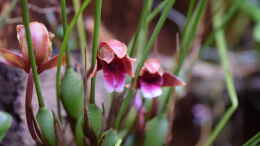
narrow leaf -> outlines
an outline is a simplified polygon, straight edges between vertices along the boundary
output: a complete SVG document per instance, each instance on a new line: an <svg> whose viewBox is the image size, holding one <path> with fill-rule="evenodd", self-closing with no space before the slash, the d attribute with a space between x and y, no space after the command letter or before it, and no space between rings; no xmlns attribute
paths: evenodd
<svg viewBox="0 0 260 146"><path fill-rule="evenodd" d="M109 130L106 135L104 140L102 144L102 146L120 146L122 141L115 131L111 130Z"/></svg>
<svg viewBox="0 0 260 146"><path fill-rule="evenodd" d="M99 136L101 132L102 128L102 124L103 118L102 111L94 104L90 104L88 107L88 117L90 126L95 133L97 137L98 136Z"/></svg>
<svg viewBox="0 0 260 146"><path fill-rule="evenodd" d="M156 117L150 121L148 123L146 129L144 146L163 146L165 143L166 138L168 130L168 122L166 118L166 115L158 115L160 116Z"/></svg>

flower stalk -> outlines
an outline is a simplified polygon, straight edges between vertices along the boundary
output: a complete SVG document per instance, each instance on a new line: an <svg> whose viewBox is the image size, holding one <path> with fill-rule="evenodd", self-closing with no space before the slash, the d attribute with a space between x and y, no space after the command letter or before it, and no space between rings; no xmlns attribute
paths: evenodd
<svg viewBox="0 0 260 146"><path fill-rule="evenodd" d="M35 82L35 86L38 99L38 103L40 107L45 107L44 99L43 98L41 89L40 80L37 70L36 61L32 46L31 33L29 28L29 24L30 20L29 16L28 1L26 0L21 0L22 9L23 21L25 29L27 44L28 44L28 48L29 58L32 70L34 82Z"/></svg>
<svg viewBox="0 0 260 146"><path fill-rule="evenodd" d="M94 31L93 41L92 52L92 56L91 69L94 69L96 65L96 61L97 61L96 59L98 50L99 40L100 29L101 19L102 4L102 0L96 0L95 18ZM91 80L91 84L90 97L90 103L95 103L95 89L96 79L94 76Z"/></svg>
<svg viewBox="0 0 260 146"><path fill-rule="evenodd" d="M215 36L216 43L220 57L221 64L223 68L225 76L225 80L230 101L231 101L231 105L224 114L222 118L216 126L210 135L208 140L205 146L211 146L214 141L230 119L233 114L236 110L238 106L238 99L236 91L234 85L233 76L229 68L230 68L229 62L227 54L227 46L225 38L225 34L224 30L220 29L216 31ZM212 9L215 15L213 17L213 25L214 29L217 29L221 26L222 22L222 14L223 14L221 9L219 9L222 5L223 0L221 0L216 3L211 3L213 8L214 9Z"/></svg>
<svg viewBox="0 0 260 146"><path fill-rule="evenodd" d="M138 77L142 67L149 54L150 49L154 43L164 23L167 18L169 13L173 6L175 2L175 0L168 0L167 3L167 4L163 10L163 11L159 20L155 27L155 28L151 36L151 38L147 43L142 50L143 50L143 54L140 59L140 60L136 69L135 76L131 83L131 87L127 92L126 98L122 104L120 108L120 110L117 116L115 124L116 126L114 127L119 128L120 124L120 122L123 116L132 100L136 92L137 91L133 88L136 86L137 81L137 77Z"/></svg>
<svg viewBox="0 0 260 146"><path fill-rule="evenodd" d="M66 31L68 27L67 16L66 4L66 0L61 0L60 6L61 8L62 19L63 25L63 33L64 31L63 36ZM67 67L70 67L71 66L70 53L68 46L66 44L66 57Z"/></svg>

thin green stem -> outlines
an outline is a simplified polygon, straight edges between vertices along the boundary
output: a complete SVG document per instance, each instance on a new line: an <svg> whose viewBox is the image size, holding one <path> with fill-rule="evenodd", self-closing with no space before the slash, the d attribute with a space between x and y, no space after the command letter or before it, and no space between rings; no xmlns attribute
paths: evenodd
<svg viewBox="0 0 260 146"><path fill-rule="evenodd" d="M222 66L224 70L225 75L225 79L228 92L230 100L231 100L231 106L229 107L220 121L216 126L210 135L208 140L205 146L210 146L215 140L219 134L225 126L230 119L233 114L236 110L238 106L238 101L236 91L234 85L233 77L231 72L229 68L231 68L230 67L227 54L227 45L226 43L224 30L220 29L222 30L218 30L215 34L215 38L219 53ZM219 1L213 4L212 2L213 12L217 12L215 14L213 17L213 25L214 29L217 29L222 23L222 11L219 9L216 11L216 8L221 8L219 7L222 6L222 1Z"/></svg>
<svg viewBox="0 0 260 146"><path fill-rule="evenodd" d="M63 27L63 33L64 31L63 35L65 35L65 31L67 30L68 24L67 16L66 5L66 0L61 0L61 5L60 3L62 17ZM66 57L67 67L70 67L71 65L70 52L68 47L66 44Z"/></svg>
<svg viewBox="0 0 260 146"><path fill-rule="evenodd" d="M37 94L39 107L45 107L44 101L41 90L40 79L37 70L37 68L35 56L33 51L32 44L31 35L29 25L30 20L29 15L28 3L27 0L21 0L22 9L23 21L25 29L26 34L26 38L28 46L28 50L30 62L32 68L33 78L35 83L36 91Z"/></svg>
<svg viewBox="0 0 260 146"><path fill-rule="evenodd" d="M245 146L256 146L256 143L257 145L260 141L260 132L257 133L257 134L252 137L244 144L242 145Z"/></svg>
<svg viewBox="0 0 260 146"><path fill-rule="evenodd" d="M227 25L230 20L236 13L241 7L244 7L245 0L232 0L234 1L233 4L234 2L233 6L229 9L228 10L223 17L222 25L218 28L210 33L207 38L207 39L204 44L203 46L209 46L214 40L214 36L215 32L219 30L220 29L225 29Z"/></svg>
<svg viewBox="0 0 260 146"><path fill-rule="evenodd" d="M196 0L190 0L187 14L187 19L185 20L190 20L190 19L192 16L194 10L193 10L195 6L196 2Z"/></svg>
<svg viewBox="0 0 260 146"><path fill-rule="evenodd" d="M150 39L144 47L143 50L143 54L139 62L138 61L138 65L135 73L136 78L138 76L141 69L143 65L149 54L149 52L152 46L157 38L159 33L160 33L160 31L164 24L172 7L175 2L175 0L168 0L167 2L167 6L165 7L159 20L155 27L155 28L150 38Z"/></svg>
<svg viewBox="0 0 260 146"><path fill-rule="evenodd" d="M200 21L204 13L206 6L208 0L201 0L198 4L195 10L194 9L194 14L191 16L188 17L190 18L186 20L186 23L184 31L182 34L182 37L180 46L180 50L178 56L178 63L176 67L175 69L174 67L173 73L177 76L179 75L182 67L184 63L186 57L192 45L192 43L195 38L195 36L197 32L197 28ZM166 90L166 94L161 98L165 99L164 103L161 105L163 106L162 111L165 111L167 108L169 103L172 103L170 102L169 102L172 95L174 91L174 88L169 88ZM192 6L191 4L190 6ZM174 60L175 62L175 59Z"/></svg>
<svg viewBox="0 0 260 146"><path fill-rule="evenodd" d="M133 44L132 45L130 49L129 47L129 54L132 58L136 53L137 46L140 38L140 33L142 29L143 29L146 24L146 17L148 16L150 8L151 8L153 0L145 0L144 2L144 6L142 10L138 26L137 25L137 30L134 36Z"/></svg>
<svg viewBox="0 0 260 146"><path fill-rule="evenodd" d="M57 97L61 97L61 72L62 58L64 57L67 46L67 43L69 39L71 31L73 30L73 28L77 21L80 15L85 9L88 5L89 4L89 0L85 0L80 8L76 13L72 20L72 21L69 25L65 32L64 38L62 43L61 46L60 53L58 57L57 69L56 76L56 91Z"/></svg>
<svg viewBox="0 0 260 146"><path fill-rule="evenodd" d="M87 60L87 41L86 32L84 26L85 26L84 23L82 13L79 17L77 24L77 28L78 34L80 45L82 60L82 64L84 68L84 73L86 73L88 67ZM73 5L75 10L77 11L80 7L80 0L73 0Z"/></svg>
<svg viewBox="0 0 260 146"><path fill-rule="evenodd" d="M95 18L94 31L93 41L92 52L92 59L91 68L94 68L96 64L96 59L98 50L99 38L100 29L101 19L102 4L102 0L96 0ZM94 76L91 80L91 84L90 99L90 103L95 103L95 85L96 79Z"/></svg>
<svg viewBox="0 0 260 146"><path fill-rule="evenodd" d="M154 9L148 16L147 19L148 23L152 21L160 12L165 6L166 6L167 2L166 0L162 2L155 8Z"/></svg>

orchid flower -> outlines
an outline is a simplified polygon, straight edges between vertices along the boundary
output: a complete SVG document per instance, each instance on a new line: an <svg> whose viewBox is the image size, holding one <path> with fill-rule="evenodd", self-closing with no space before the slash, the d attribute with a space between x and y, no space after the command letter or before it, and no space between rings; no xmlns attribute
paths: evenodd
<svg viewBox="0 0 260 146"><path fill-rule="evenodd" d="M127 76L128 75L132 77L134 76L133 68L133 64L135 61L135 59L131 58L127 55L127 46L123 43L117 40L108 40L110 41L101 42L100 45L100 49L98 53L97 60L97 66L94 72L101 70L103 71L103 74L105 87L108 91L109 92L114 92L112 91L118 92L122 92L125 86L126 75Z"/></svg>
<svg viewBox="0 0 260 146"><path fill-rule="evenodd" d="M31 22L29 26L31 34L33 50L35 55L37 67L38 67L38 72L40 73L48 69L55 67L57 63L57 56L50 58L52 54L52 45L51 40L54 36L52 33L48 32L47 28L41 23L37 22ZM0 50L0 55L2 55L4 60L3 59L4 63L23 69L25 72L29 73L29 72L31 68L29 59L28 54L28 50L26 38L25 33L25 29L23 25L17 25L16 29L17 31L17 36L19 43L21 51L22 52L18 53L2 48Z"/></svg>
<svg viewBox="0 0 260 146"><path fill-rule="evenodd" d="M183 86L186 84L181 80L179 79L175 76L167 72L163 72L160 67L160 62L156 59L148 59L145 63L141 70L140 75L138 78L137 87L138 89L139 87L142 93L145 98L153 98L161 95L162 94L162 90L161 87L170 87L179 86Z"/></svg>

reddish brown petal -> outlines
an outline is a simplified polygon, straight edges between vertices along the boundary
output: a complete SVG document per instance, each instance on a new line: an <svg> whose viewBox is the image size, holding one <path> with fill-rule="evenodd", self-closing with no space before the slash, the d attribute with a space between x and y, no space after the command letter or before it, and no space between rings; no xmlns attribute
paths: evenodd
<svg viewBox="0 0 260 146"><path fill-rule="evenodd" d="M41 65L39 65L38 72L41 73L46 70L53 68L57 66L58 58L58 56L55 56L43 64ZM66 59L65 58L67 57L64 57L62 61L62 64L66 64Z"/></svg>
<svg viewBox="0 0 260 146"><path fill-rule="evenodd" d="M163 86L173 86L171 87L176 86L182 86L186 85L186 83L174 75L173 75L169 73L165 72L163 75Z"/></svg>
<svg viewBox="0 0 260 146"><path fill-rule="evenodd" d="M109 40L111 41L102 42L100 45L101 48L106 46L112 50L115 55L119 58L122 58L126 56L127 52L127 46L123 43L117 40Z"/></svg>
<svg viewBox="0 0 260 146"><path fill-rule="evenodd" d="M98 59L97 58L97 62L95 66L89 69L89 71L87 73L86 77L88 78L92 78L97 75L95 74L100 70L102 69L102 60Z"/></svg>
<svg viewBox="0 0 260 146"><path fill-rule="evenodd" d="M144 70L146 70L150 72L151 73L155 73L159 72L160 68L160 64L159 60L155 59L148 59L145 63L143 69Z"/></svg>
<svg viewBox="0 0 260 146"><path fill-rule="evenodd" d="M15 53L6 49L0 49L0 53L4 58L6 63L19 68L26 70L26 67L25 62L22 57Z"/></svg>
<svg viewBox="0 0 260 146"><path fill-rule="evenodd" d="M128 57L127 55L124 59L123 57L124 65L125 70L126 68L126 72L129 76L133 77L134 75L134 70L133 72L134 65L134 61L135 63L136 59Z"/></svg>

